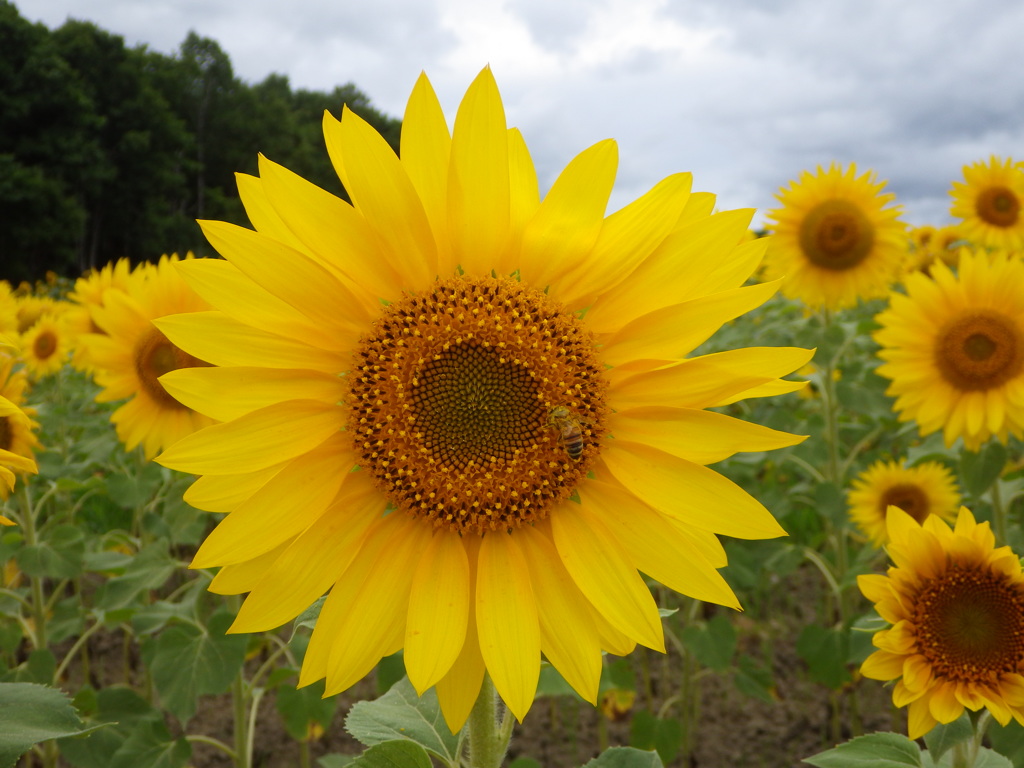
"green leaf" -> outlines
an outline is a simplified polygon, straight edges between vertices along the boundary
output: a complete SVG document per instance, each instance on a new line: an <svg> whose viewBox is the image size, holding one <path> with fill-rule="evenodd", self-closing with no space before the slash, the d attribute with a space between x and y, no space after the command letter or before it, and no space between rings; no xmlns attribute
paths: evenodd
<svg viewBox="0 0 1024 768"><path fill-rule="evenodd" d="M1007 448L1000 443L995 441L991 441L977 453L962 451L960 465L960 474L965 492L973 498L978 498L992 485L999 476L1007 462Z"/></svg>
<svg viewBox="0 0 1024 768"><path fill-rule="evenodd" d="M601 753L598 757L587 762L583 768L663 768L663 764L657 752L640 750L630 747L612 747Z"/></svg>
<svg viewBox="0 0 1024 768"><path fill-rule="evenodd" d="M26 661L16 667L5 675L5 682L30 683L36 683L42 685L49 686L53 684L57 665L55 656L48 648L33 650Z"/></svg>
<svg viewBox="0 0 1024 768"><path fill-rule="evenodd" d="M83 573L85 545L84 534L78 527L69 525L60 525L47 532L45 540L33 546L26 546L19 551L16 559L19 568L30 576L41 578L73 578Z"/></svg>
<svg viewBox="0 0 1024 768"><path fill-rule="evenodd" d="M808 625L801 631L796 647L797 652L807 665L812 679L834 690L838 689L852 679L850 672L846 665L849 652L848 631L838 628L826 628L815 625Z"/></svg>
<svg viewBox="0 0 1024 768"><path fill-rule="evenodd" d="M188 763L191 756L191 746L185 738L169 739L165 726L161 724L146 724L134 730L110 760L109 768L184 768Z"/></svg>
<svg viewBox="0 0 1024 768"><path fill-rule="evenodd" d="M355 758L349 755L336 754L331 754L325 755L317 759L317 765L321 768L346 768L351 765Z"/></svg>
<svg viewBox="0 0 1024 768"><path fill-rule="evenodd" d="M323 698L325 683L321 680L300 690L290 683L281 684L276 690L276 707L284 722L286 730L292 738L298 741L308 741L310 724L317 723L326 730L329 726L337 707L337 697Z"/></svg>
<svg viewBox="0 0 1024 768"><path fill-rule="evenodd" d="M163 715L131 689L124 686L116 685L100 689L95 695L94 714L90 719L91 724L104 723L109 725L86 739L69 739L59 742L61 754L68 761L79 768L115 768L114 755L123 755L124 759L118 768L132 768L133 749L145 748L137 736L126 752L121 751L135 733L141 731L148 735L148 742L172 741L163 721Z"/></svg>
<svg viewBox="0 0 1024 768"><path fill-rule="evenodd" d="M815 507L820 515L832 521L835 526L842 528L848 524L848 511L845 497L838 485L833 482L824 482L818 484L815 489Z"/></svg>
<svg viewBox="0 0 1024 768"><path fill-rule="evenodd" d="M539 762L531 758L525 757L518 757L509 764L508 768L543 768Z"/></svg>
<svg viewBox="0 0 1024 768"><path fill-rule="evenodd" d="M103 583L97 593L96 605L105 610L114 610L125 607L142 591L161 587L177 569L178 565L168 554L168 546L166 541L159 541L144 548L133 557L122 574Z"/></svg>
<svg viewBox="0 0 1024 768"><path fill-rule="evenodd" d="M956 744L961 743L971 738L973 734L973 729L969 715L965 712L956 720L948 724L939 724L926 734L924 738L927 747L932 759L936 761L940 760L943 755Z"/></svg>
<svg viewBox="0 0 1024 768"><path fill-rule="evenodd" d="M404 652L400 650L396 653L381 659L377 666L375 676L378 696L384 693L405 676Z"/></svg>
<svg viewBox="0 0 1024 768"><path fill-rule="evenodd" d="M301 613L293 622L293 634L301 628L314 629L322 606L326 599L326 596L322 596L315 601L312 605Z"/></svg>
<svg viewBox="0 0 1024 768"><path fill-rule="evenodd" d="M676 718L659 718L647 710L640 710L634 713L631 724L631 743L633 747L642 750L656 750L661 760L666 764L671 762L678 753L683 741L682 723Z"/></svg>
<svg viewBox="0 0 1024 768"><path fill-rule="evenodd" d="M778 698L775 693L775 682L770 668L764 666L750 656L744 654L739 657L734 679L734 683L739 691L746 695L760 700L770 704L774 703Z"/></svg>
<svg viewBox="0 0 1024 768"><path fill-rule="evenodd" d="M84 726L66 694L54 688L28 683L0 683L0 768L12 768L19 757L36 743L53 739L88 733L94 728Z"/></svg>
<svg viewBox="0 0 1024 768"><path fill-rule="evenodd" d="M345 720L345 728L352 736L365 745L370 746L398 739L408 740L414 742L441 759L450 763L455 761L458 739L449 730L443 718L435 692L432 688L419 698L407 678L403 678L381 697L373 702L362 701L354 704Z"/></svg>
<svg viewBox="0 0 1024 768"><path fill-rule="evenodd" d="M988 741L997 752L1010 758L1015 768L1024 768L1024 727L1012 720L1004 727L992 719L986 732Z"/></svg>
<svg viewBox="0 0 1024 768"><path fill-rule="evenodd" d="M399 739L381 743L371 747L349 764L353 768L431 768L432 764L429 756L423 747L411 741Z"/></svg>
<svg viewBox="0 0 1024 768"><path fill-rule="evenodd" d="M227 691L243 664L248 638L245 634L229 635L224 634L232 619L225 611L212 615L206 629L202 630L194 625L177 625L167 628L156 638L149 663L154 683L165 707L182 721L187 721L195 713L197 696L208 694L218 694Z"/></svg>
<svg viewBox="0 0 1024 768"><path fill-rule="evenodd" d="M1014 763L1007 757L991 749L982 747L978 752L972 768L1014 768Z"/></svg>
<svg viewBox="0 0 1024 768"><path fill-rule="evenodd" d="M700 664L720 673L724 673L730 669L737 645L737 633L731 622L724 614L718 614L704 625L694 624L685 627L682 633L682 641Z"/></svg>
<svg viewBox="0 0 1024 768"><path fill-rule="evenodd" d="M915 742L900 734L882 732L859 737L826 751L803 760L819 768L896 768L900 766L912 766L919 767L923 765L921 751Z"/></svg>

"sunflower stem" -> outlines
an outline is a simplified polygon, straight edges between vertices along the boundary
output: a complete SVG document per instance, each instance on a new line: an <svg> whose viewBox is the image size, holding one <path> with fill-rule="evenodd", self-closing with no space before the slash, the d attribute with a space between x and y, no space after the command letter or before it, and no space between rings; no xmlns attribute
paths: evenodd
<svg viewBox="0 0 1024 768"><path fill-rule="evenodd" d="M46 620L46 602L43 589L43 578L38 576L30 576L31 610L33 626L32 637L33 647L38 650L46 648L47 643ZM34 547L38 544L35 513L26 482L22 481L18 494L21 511L20 522L24 535L26 547Z"/></svg>
<svg viewBox="0 0 1024 768"><path fill-rule="evenodd" d="M497 716L497 696L495 688L489 676L485 673L478 697L469 716L468 725L470 765L474 768L500 768L503 761L511 734L511 727L507 728L508 733L503 735L499 730Z"/></svg>
<svg viewBox="0 0 1024 768"><path fill-rule="evenodd" d="M997 477L990 488L990 496L993 509L993 525L996 541L1001 545L1007 544L1007 516L999 487L999 480Z"/></svg>

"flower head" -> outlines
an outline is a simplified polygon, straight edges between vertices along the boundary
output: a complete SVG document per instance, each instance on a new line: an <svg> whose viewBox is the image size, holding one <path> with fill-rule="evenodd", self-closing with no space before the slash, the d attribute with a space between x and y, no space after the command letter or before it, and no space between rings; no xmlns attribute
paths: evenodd
<svg viewBox="0 0 1024 768"><path fill-rule="evenodd" d="M96 401L105 402L127 399L111 416L119 438L129 451L142 444L147 458L151 458L162 449L213 421L182 404L168 394L159 381L159 377L170 370L207 364L184 352L169 340L154 324L154 320L170 314L206 310L210 306L185 284L174 268L176 256L162 256L158 265L143 264L133 271L126 291L109 289L104 292L104 303L93 307L91 316L102 333L85 334L79 342L87 346L88 360L96 367L95 380L103 388Z"/></svg>
<svg viewBox="0 0 1024 768"><path fill-rule="evenodd" d="M211 588L224 593L250 592L234 623L235 632L279 627L329 589L303 663L300 685L324 678L328 695L343 690L367 674L382 657L403 648L407 674L419 692L435 685L446 720L454 730L464 723L487 670L512 713L522 719L534 699L542 652L584 698L596 703L602 650L627 654L636 644L664 648L658 610L639 572L703 600L734 606L737 600L717 570L726 563L716 532L744 538L774 537L784 533L762 505L705 465L737 452L789 446L802 439L703 410L739 399L796 390L802 384L779 380L809 360L806 349L748 349L686 359L719 325L767 300L775 285L743 286L759 262L765 243L744 238L751 211L709 214L706 196L690 197L690 176L673 175L616 214L604 215L616 170L616 145L604 140L575 157L542 200L530 156L519 132L508 128L492 73L484 69L463 99L451 134L426 76L416 83L403 123L400 157L356 114L323 119L328 151L353 202L351 206L262 157L258 177L241 176L239 192L256 231L218 222L202 222L205 234L225 259L180 263L180 272L216 309L156 321L172 343L218 367L173 371L160 380L180 401L220 422L186 438L157 459L168 467L203 475L185 495L193 506L229 514L200 547L193 567L222 566Z"/></svg>
<svg viewBox="0 0 1024 768"><path fill-rule="evenodd" d="M924 462L909 469L896 462L880 461L873 464L853 481L848 497L851 519L872 541L875 546L881 547L887 543L886 514L888 508L897 507L921 523L933 514L952 522L960 498L953 475L947 467L937 462Z"/></svg>
<svg viewBox="0 0 1024 768"><path fill-rule="evenodd" d="M977 246L1011 249L1024 249L1024 165L1009 158L1004 160L993 155L988 163L981 160L963 168L964 182L953 181L951 215L962 220L960 225L966 238Z"/></svg>
<svg viewBox="0 0 1024 768"><path fill-rule="evenodd" d="M922 435L942 429L947 446L961 436L968 450L976 450L992 435L1005 442L1009 433L1020 436L1024 427L1024 261L1002 254L973 253L964 248L957 276L943 263L934 264L930 277L915 272L906 278L907 295L893 294L888 308L876 317L881 327L874 335L881 346L878 373L892 381L886 392L897 398L894 406L902 421L916 420Z"/></svg>
<svg viewBox="0 0 1024 768"><path fill-rule="evenodd" d="M893 626L875 633L872 641L878 649L861 666L864 677L896 682L892 698L897 707L908 706L910 739L918 739L938 723L948 723L958 718L966 708L975 711L986 708L1005 726L1012 717L1024 725L1024 579L1019 558L1006 546L996 548L989 523L977 523L968 509L961 508L954 529L934 514L921 523L895 507L887 513L888 551L894 564L885 575L859 575L858 585L883 619Z"/></svg>
<svg viewBox="0 0 1024 768"><path fill-rule="evenodd" d="M62 316L47 314L40 317L23 336L21 347L25 367L34 378L55 374L62 368L68 357L71 346L69 327Z"/></svg>
<svg viewBox="0 0 1024 768"><path fill-rule="evenodd" d="M782 289L787 296L800 299L811 308L838 309L854 305L858 300L882 296L897 277L905 261L908 245L903 224L899 220L900 208L887 205L893 198L892 194L881 192L886 182L876 182L871 171L857 177L854 163L845 170L834 164L826 171L818 168L817 173L802 172L799 179L775 195L783 206L769 212L768 228L775 234L766 257L766 278L784 278Z"/></svg>

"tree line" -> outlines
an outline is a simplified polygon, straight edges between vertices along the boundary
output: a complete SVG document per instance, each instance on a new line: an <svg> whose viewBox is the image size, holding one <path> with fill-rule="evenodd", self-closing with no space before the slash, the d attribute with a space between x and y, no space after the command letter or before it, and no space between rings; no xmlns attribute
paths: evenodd
<svg viewBox="0 0 1024 768"><path fill-rule="evenodd" d="M157 259L162 253L210 253L195 220L209 218L248 224L236 192L235 172L255 173L260 152L335 194L345 195L322 144L321 119L325 108L338 117L344 104L372 124L397 151L400 122L376 110L352 82L325 92L292 89L286 76L275 74L252 86L234 76L230 59L217 42L190 31L177 52L169 56L140 47L126 47L124 39L89 22L69 20L55 30L24 19L9 0L0 0L0 221L0 280L38 280L49 270L71 277L124 256L135 262Z"/></svg>

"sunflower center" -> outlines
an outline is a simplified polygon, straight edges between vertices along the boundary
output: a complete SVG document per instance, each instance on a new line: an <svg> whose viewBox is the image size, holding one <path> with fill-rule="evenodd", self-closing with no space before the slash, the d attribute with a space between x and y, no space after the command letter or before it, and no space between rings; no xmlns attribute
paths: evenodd
<svg viewBox="0 0 1024 768"><path fill-rule="evenodd" d="M927 583L916 601L916 615L914 620L918 649L928 660L936 676L955 681L984 681L1003 673L1017 673L1024 662L1024 593L1001 574L974 566L966 567L954 564L941 576Z"/></svg>
<svg viewBox="0 0 1024 768"><path fill-rule="evenodd" d="M466 533L507 530L545 518L554 504L569 497L592 465L600 449L606 385L591 337L577 317L542 294L507 278L453 279L437 282L429 292L408 296L388 306L369 335L360 340L349 381L350 429L361 457L360 466L371 474L395 507L437 525Z"/></svg>
<svg viewBox="0 0 1024 768"><path fill-rule="evenodd" d="M801 224L799 236L801 248L808 259L818 267L838 271L850 269L858 265L869 255L874 243L874 227L858 206L848 200L834 199L820 203L807 214Z"/></svg>
<svg viewBox="0 0 1024 768"><path fill-rule="evenodd" d="M1011 227L1017 223L1020 213L1020 200L1014 192L1006 187L995 186L984 189L977 197L975 201L975 208L979 217L989 224L999 227Z"/></svg>
<svg viewBox="0 0 1024 768"><path fill-rule="evenodd" d="M940 372L949 383L963 391L985 390L1000 386L1019 374L1024 366L1024 338L1017 324L1002 314L986 310L979 310L957 316L938 333L935 346L935 362Z"/></svg>
<svg viewBox="0 0 1024 768"><path fill-rule="evenodd" d="M923 522L929 513L928 497L918 485L907 483L895 485L887 489L882 495L879 505L883 515L889 505L894 505L902 510L919 522Z"/></svg>
<svg viewBox="0 0 1024 768"><path fill-rule="evenodd" d="M134 350L135 367L141 387L159 406L170 409L188 409L167 392L157 379L165 373L182 368L204 366L208 364L188 354L170 342L162 332L151 326L149 330L140 336Z"/></svg>
<svg viewBox="0 0 1024 768"><path fill-rule="evenodd" d="M46 331L39 334L35 339L33 343L33 353L37 360L45 361L54 354L58 346L58 342L55 334L51 331Z"/></svg>

